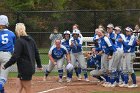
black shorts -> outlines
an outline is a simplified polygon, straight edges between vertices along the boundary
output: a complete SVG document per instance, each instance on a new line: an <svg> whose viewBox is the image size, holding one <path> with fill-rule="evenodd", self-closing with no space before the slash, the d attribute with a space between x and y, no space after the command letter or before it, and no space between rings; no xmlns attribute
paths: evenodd
<svg viewBox="0 0 140 93"><path fill-rule="evenodd" d="M20 78L20 80L32 80L32 75L28 75L18 74L18 78Z"/></svg>

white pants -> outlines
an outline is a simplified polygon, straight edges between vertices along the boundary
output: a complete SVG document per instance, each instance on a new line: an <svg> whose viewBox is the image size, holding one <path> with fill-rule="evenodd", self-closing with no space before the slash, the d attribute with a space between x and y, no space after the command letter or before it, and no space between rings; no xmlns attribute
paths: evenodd
<svg viewBox="0 0 140 93"><path fill-rule="evenodd" d="M87 69L87 64L85 60L84 56L82 52L78 52L80 53L70 53L71 61L72 65L75 67L77 67L77 64L76 59L78 61L81 68L83 69Z"/></svg>
<svg viewBox="0 0 140 93"><path fill-rule="evenodd" d="M113 72L119 70L120 72L121 68L122 63L121 65L122 60L123 52L122 50L117 50L114 54L113 52L113 56L111 60L110 61L109 66L109 70Z"/></svg>
<svg viewBox="0 0 140 93"><path fill-rule="evenodd" d="M133 64L134 60L136 56L135 53L124 53L123 60L123 70L124 74L126 72L134 73Z"/></svg>
<svg viewBox="0 0 140 93"><path fill-rule="evenodd" d="M8 62L11 57L12 56L10 52L0 52L0 65L4 65L7 61ZM5 70L0 67L0 77L6 79L7 81L8 74L10 70L10 67L9 67L6 69Z"/></svg>
<svg viewBox="0 0 140 93"><path fill-rule="evenodd" d="M58 60L56 60L58 70L59 70L63 69L64 57ZM47 71L51 72L55 66L49 59L49 63L48 66Z"/></svg>

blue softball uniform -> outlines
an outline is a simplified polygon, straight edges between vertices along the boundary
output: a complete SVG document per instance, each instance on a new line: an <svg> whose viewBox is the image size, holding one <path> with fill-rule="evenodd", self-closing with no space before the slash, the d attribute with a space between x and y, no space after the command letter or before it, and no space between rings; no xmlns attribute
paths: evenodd
<svg viewBox="0 0 140 93"><path fill-rule="evenodd" d="M69 53L71 50L69 43L69 40L62 39L61 41L63 46L65 46L67 49Z"/></svg>
<svg viewBox="0 0 140 93"><path fill-rule="evenodd" d="M91 56L87 61L87 65L90 67L95 66L95 69L101 69L101 56L99 55L93 55L95 56Z"/></svg>
<svg viewBox="0 0 140 93"><path fill-rule="evenodd" d="M136 41L136 37L133 35L129 36L126 36L126 41L123 41L124 48L122 49L124 49L124 53L134 53L135 52L135 48L137 44Z"/></svg>
<svg viewBox="0 0 140 93"><path fill-rule="evenodd" d="M110 39L105 36L104 36L102 37L101 37L99 41L101 41L99 43L102 51L106 54L108 55L112 55L114 51L115 52L118 50L116 48Z"/></svg>
<svg viewBox="0 0 140 93"><path fill-rule="evenodd" d="M61 49L57 49L55 45L53 45L50 49L49 54L53 56L52 57L56 60L63 58L65 54L68 54L68 52L65 46L61 45L60 48Z"/></svg>
<svg viewBox="0 0 140 93"><path fill-rule="evenodd" d="M15 34L11 31L7 29L4 29L0 31L0 51L9 52L11 52L11 54L14 50L14 46L16 38Z"/></svg>
<svg viewBox="0 0 140 93"><path fill-rule="evenodd" d="M82 52L82 39L81 38L77 38L75 39L72 37L69 41L69 45L71 45L71 43L74 43L74 47L73 45L71 48L72 53L77 53Z"/></svg>

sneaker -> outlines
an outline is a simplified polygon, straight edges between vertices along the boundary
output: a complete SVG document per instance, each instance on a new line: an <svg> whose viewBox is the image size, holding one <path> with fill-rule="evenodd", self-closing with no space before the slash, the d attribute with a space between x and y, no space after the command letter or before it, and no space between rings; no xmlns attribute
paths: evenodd
<svg viewBox="0 0 140 93"><path fill-rule="evenodd" d="M71 82L71 78L67 78L67 81L68 83Z"/></svg>
<svg viewBox="0 0 140 93"><path fill-rule="evenodd" d="M128 87L128 84L122 84L120 85L118 86L120 87Z"/></svg>
<svg viewBox="0 0 140 93"><path fill-rule="evenodd" d="M104 87L108 84L109 84L109 82L105 82L101 85Z"/></svg>
<svg viewBox="0 0 140 93"><path fill-rule="evenodd" d="M82 79L82 77L79 73L77 80L81 81Z"/></svg>
<svg viewBox="0 0 140 93"><path fill-rule="evenodd" d="M111 85L113 84L109 83L104 86L105 87L111 87Z"/></svg>
<svg viewBox="0 0 140 93"><path fill-rule="evenodd" d="M64 81L61 79L60 78L58 82L61 83Z"/></svg>
<svg viewBox="0 0 140 93"><path fill-rule="evenodd" d="M137 88L139 86L137 84L133 84L129 86L127 87L129 88Z"/></svg>
<svg viewBox="0 0 140 93"><path fill-rule="evenodd" d="M84 80L87 82L91 81L87 78Z"/></svg>
<svg viewBox="0 0 140 93"><path fill-rule="evenodd" d="M110 87L115 87L119 84L116 83L113 83L113 85L112 83Z"/></svg>

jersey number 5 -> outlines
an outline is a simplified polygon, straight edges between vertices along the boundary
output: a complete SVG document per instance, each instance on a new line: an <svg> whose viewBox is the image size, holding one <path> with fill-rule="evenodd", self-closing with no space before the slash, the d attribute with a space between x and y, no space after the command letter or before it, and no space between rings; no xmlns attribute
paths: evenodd
<svg viewBox="0 0 140 93"><path fill-rule="evenodd" d="M8 36L7 38L8 34L3 34L2 36L1 34L2 40L2 44L7 44L8 42Z"/></svg>

